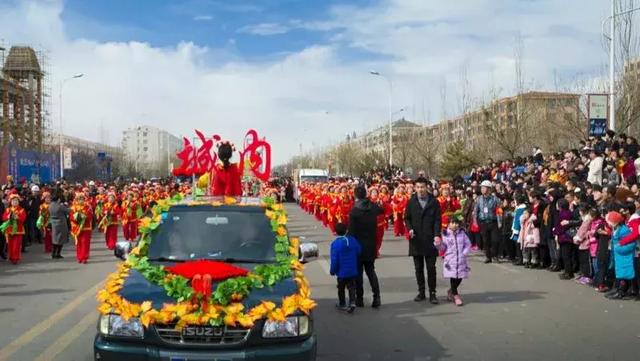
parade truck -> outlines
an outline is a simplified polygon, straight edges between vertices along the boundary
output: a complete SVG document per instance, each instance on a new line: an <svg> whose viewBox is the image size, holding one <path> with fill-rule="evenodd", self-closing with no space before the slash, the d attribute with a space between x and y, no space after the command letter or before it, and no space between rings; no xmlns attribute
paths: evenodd
<svg viewBox="0 0 640 361"><path fill-rule="evenodd" d="M98 296L100 314L94 345L94 359L102 361L159 361L232 360L307 361L316 359L317 340L314 332L313 311L315 303L310 297L310 286L303 272L303 264L318 256L318 247L312 243L300 244L296 238L290 237L286 227L287 218L283 206L268 198L197 197L193 199L161 200L150 215L140 221L140 238L136 244L125 241L118 242L114 253L123 260L116 273L110 275Z"/></svg>
<svg viewBox="0 0 640 361"><path fill-rule="evenodd" d="M299 186L304 183L326 183L329 179L329 173L327 170L319 169L295 169L294 172L293 177L295 185L294 190L294 198L299 202Z"/></svg>

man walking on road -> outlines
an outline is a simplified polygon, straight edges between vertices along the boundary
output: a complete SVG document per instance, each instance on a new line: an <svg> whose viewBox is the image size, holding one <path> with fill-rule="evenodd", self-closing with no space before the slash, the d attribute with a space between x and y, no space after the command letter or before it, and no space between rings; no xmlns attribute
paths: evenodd
<svg viewBox="0 0 640 361"><path fill-rule="evenodd" d="M500 233L499 231L501 218L498 214L499 201L497 197L491 193L492 185L490 181L486 180L481 183L481 194L476 203L474 211L474 215L479 226L482 239L485 248L486 258L485 263L492 263L493 257L501 257L498 253L498 248L500 240Z"/></svg>
<svg viewBox="0 0 640 361"><path fill-rule="evenodd" d="M376 237L377 217L384 212L377 204L370 202L367 198L367 192L364 186L358 186L355 190L356 201L349 215L349 230L348 234L356 238L360 244L362 249L359 262L357 283L356 302L356 307L364 307L363 271L369 280L373 295L372 308L380 308L381 302L379 282L375 270L376 248Z"/></svg>
<svg viewBox="0 0 640 361"><path fill-rule="evenodd" d="M415 273L418 286L419 292L414 300L418 302L426 300L424 270L426 265L429 293L429 301L433 304L438 304L436 293L436 260L439 253L435 245L441 243L441 210L438 202L434 196L427 191L427 178L420 177L415 182L415 187L416 193L410 200L407 205L405 213L405 223L410 236L409 245L409 256L413 257L415 269Z"/></svg>

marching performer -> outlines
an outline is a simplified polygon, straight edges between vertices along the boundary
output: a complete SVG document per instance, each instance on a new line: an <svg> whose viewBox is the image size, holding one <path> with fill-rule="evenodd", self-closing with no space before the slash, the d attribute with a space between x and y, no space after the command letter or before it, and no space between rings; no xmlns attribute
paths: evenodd
<svg viewBox="0 0 640 361"><path fill-rule="evenodd" d="M86 264L89 258L91 237L92 233L92 217L93 213L91 207L86 201L86 195L80 191L75 194L74 202L71 208L70 221L71 219L71 233L75 240L76 248L76 255L78 263Z"/></svg>
<svg viewBox="0 0 640 361"><path fill-rule="evenodd" d="M126 240L131 241L136 241L138 234L138 221L141 216L143 212L141 206L135 198L135 195L133 191L130 191L127 196L122 205L122 215L123 233Z"/></svg>
<svg viewBox="0 0 640 361"><path fill-rule="evenodd" d="M26 211L20 206L20 198L18 194L11 194L9 197L9 206L5 211L3 215L3 220L4 222L0 228L4 232L7 241L8 257L11 263L16 264L20 261L21 257L22 242L25 231L24 225L27 217Z"/></svg>
<svg viewBox="0 0 640 361"><path fill-rule="evenodd" d="M381 214L377 216L376 235L375 243L376 249L376 258L380 258L380 251L381 247L387 222L386 219L385 212L382 212ZM379 192L377 187L373 186L369 188L369 198L372 203L376 203L384 211L384 206L383 202L380 197Z"/></svg>
<svg viewBox="0 0 640 361"><path fill-rule="evenodd" d="M404 213L408 200L404 193L405 187L401 184L396 187L394 191L394 195L391 202L392 206L393 217L394 227L393 226L395 236L404 236L406 229L404 222Z"/></svg>
<svg viewBox="0 0 640 361"><path fill-rule="evenodd" d="M98 227L105 233L105 241L108 249L113 250L117 242L118 226L120 222L121 209L117 202L115 193L110 192L107 197L107 202L103 205L102 214L102 218L100 219Z"/></svg>
<svg viewBox="0 0 640 361"><path fill-rule="evenodd" d="M43 236L43 240L45 253L52 253L53 249L52 237L50 220L49 207L52 200L51 194L48 192L44 192L42 196L43 202L40 206L39 211L39 215L38 219L36 223L37 228L41 230Z"/></svg>

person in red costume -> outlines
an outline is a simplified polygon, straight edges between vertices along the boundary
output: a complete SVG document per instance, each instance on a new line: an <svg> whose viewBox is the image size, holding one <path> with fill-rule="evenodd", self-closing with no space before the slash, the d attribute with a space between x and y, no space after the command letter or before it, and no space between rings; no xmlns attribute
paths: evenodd
<svg viewBox="0 0 640 361"><path fill-rule="evenodd" d="M108 194L107 201L103 206L103 214L99 224L100 228L105 234L105 241L108 249L114 251L117 240L118 227L120 222L121 214L121 209L116 200L116 194L112 192Z"/></svg>
<svg viewBox="0 0 640 361"><path fill-rule="evenodd" d="M228 142L221 142L218 147L218 157L222 164L216 164L214 169L213 186L213 196L223 196L238 197L242 196L241 173L238 164L230 162L234 149L232 144Z"/></svg>
<svg viewBox="0 0 640 361"><path fill-rule="evenodd" d="M387 222L385 213L384 212L377 216L376 237L376 258L380 258L380 251ZM382 199L379 194L378 188L374 186L369 188L369 197L371 202L377 204L380 208L384 210L384 203Z"/></svg>
<svg viewBox="0 0 640 361"><path fill-rule="evenodd" d="M384 184L380 186L380 192L379 196L385 214L385 231L389 226L389 222L388 222L391 217L393 212L392 213L391 200L392 196L389 190L388 186Z"/></svg>
<svg viewBox="0 0 640 361"><path fill-rule="evenodd" d="M89 258L92 230L93 212L88 202L85 194L81 192L77 192L74 198L74 202L71 208L70 220L71 224L71 235L75 238L76 248L76 255L78 263L87 264Z"/></svg>
<svg viewBox="0 0 640 361"><path fill-rule="evenodd" d="M7 241L8 255L10 262L15 265L19 262L21 258L22 240L25 233L25 229L24 225L27 216L25 210L20 205L20 198L18 194L11 194L9 197L9 206L5 211L2 218L4 222L8 222L6 227L4 228L5 236Z"/></svg>
<svg viewBox="0 0 640 361"><path fill-rule="evenodd" d="M442 185L440 192L441 194L437 199L440 205L440 208L443 216L447 216L442 218L442 222L441 229L445 229L447 225L446 223L448 219L452 217L454 213L461 209L461 205L459 201L455 196L456 195L451 195L450 188L451 187L447 184Z"/></svg>
<svg viewBox="0 0 640 361"><path fill-rule="evenodd" d="M394 236L403 236L406 231L404 221L404 214L408 199L404 193L406 188L401 184L394 190L394 195L391 202L392 206L393 217L394 225Z"/></svg>

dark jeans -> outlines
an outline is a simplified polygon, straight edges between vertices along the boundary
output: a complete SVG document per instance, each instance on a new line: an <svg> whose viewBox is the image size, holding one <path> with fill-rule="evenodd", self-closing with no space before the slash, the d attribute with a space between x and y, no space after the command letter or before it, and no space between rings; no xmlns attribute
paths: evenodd
<svg viewBox="0 0 640 361"><path fill-rule="evenodd" d="M414 256L413 259L414 261L415 273L419 291L420 294L425 294L425 276L424 274L425 264L426 262L427 278L429 293L436 293L436 276L437 278L436 269L436 256Z"/></svg>
<svg viewBox="0 0 640 361"><path fill-rule="evenodd" d="M610 279L611 279L610 275L611 271L609 270L610 256L610 252L606 249L607 245L604 245L604 249L598 249L596 260L597 266L597 271L594 278L593 283L596 286L610 286L611 282ZM599 248L601 245L599 243Z"/></svg>
<svg viewBox="0 0 640 361"><path fill-rule="evenodd" d="M4 233L0 234L0 255L6 256L6 252L5 249L6 241Z"/></svg>
<svg viewBox="0 0 640 361"><path fill-rule="evenodd" d="M358 267L359 275L357 279L357 300L362 301L364 296L363 279L363 273L366 273L367 277L369 281L374 298L380 298L380 293L379 282L375 270L375 261L360 261Z"/></svg>
<svg viewBox="0 0 640 361"><path fill-rule="evenodd" d="M338 299L341 306L347 305L345 297L345 289L348 289L349 305L355 304L356 300L357 277L353 277L351 278L338 278L338 282L337 286L338 290Z"/></svg>
<svg viewBox="0 0 640 361"><path fill-rule="evenodd" d="M453 295L458 295L458 288L460 285L462 281L462 279L454 278L452 278L450 279L451 291Z"/></svg>
<svg viewBox="0 0 640 361"><path fill-rule="evenodd" d="M632 283L632 290L636 295L640 294L640 258L636 257L634 257L635 277L634 281Z"/></svg>
<svg viewBox="0 0 640 361"><path fill-rule="evenodd" d="M564 273L570 276L574 276L574 249L575 247L573 243L561 243L560 246L561 255L564 266Z"/></svg>
<svg viewBox="0 0 640 361"><path fill-rule="evenodd" d="M500 252L500 256L501 255L506 252L506 256L512 261L516 259L516 253L517 243L511 240L511 237L508 235L503 235L502 244L503 251Z"/></svg>
<svg viewBox="0 0 640 361"><path fill-rule="evenodd" d="M592 276L591 271L590 254L589 250L579 250L578 252L578 256L579 268L580 272L584 277L588 277L591 278Z"/></svg>
<svg viewBox="0 0 640 361"><path fill-rule="evenodd" d="M478 246L479 248L483 248L481 246L482 241L481 238L480 233L476 232L469 232L469 236L472 246Z"/></svg>
<svg viewBox="0 0 640 361"><path fill-rule="evenodd" d="M487 259L491 260L495 256L499 256L498 252L501 237L497 221L491 221L487 222L483 222L479 223L482 240L484 246Z"/></svg>

